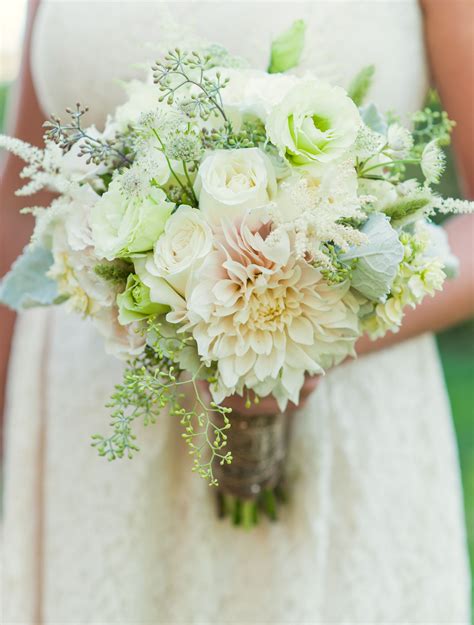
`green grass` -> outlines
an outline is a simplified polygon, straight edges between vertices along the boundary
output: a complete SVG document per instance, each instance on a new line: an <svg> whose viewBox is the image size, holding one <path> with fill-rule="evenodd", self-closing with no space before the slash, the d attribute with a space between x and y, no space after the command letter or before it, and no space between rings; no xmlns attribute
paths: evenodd
<svg viewBox="0 0 474 625"><path fill-rule="evenodd" d="M468 532L469 549L472 569L474 568L474 438L473 416L474 396L474 360L473 356L474 336L474 320L438 335L438 342L454 418L454 423L457 436L463 483L465 509Z"/></svg>
<svg viewBox="0 0 474 625"><path fill-rule="evenodd" d="M474 320L442 333L438 337L438 343L452 409L458 444L462 475L471 567L474 570L474 418ZM444 195L459 197L459 188L457 182L454 163L452 155L448 153L447 171L440 190ZM5 118L6 103L8 84L0 84L0 131ZM474 590L473 592L473 615L474 613Z"/></svg>

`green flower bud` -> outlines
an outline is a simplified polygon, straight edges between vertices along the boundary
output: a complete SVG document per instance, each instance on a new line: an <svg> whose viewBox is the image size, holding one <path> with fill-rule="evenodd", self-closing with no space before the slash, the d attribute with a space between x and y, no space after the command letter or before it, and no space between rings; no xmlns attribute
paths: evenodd
<svg viewBox="0 0 474 625"><path fill-rule="evenodd" d="M271 56L268 73L277 73L284 72L298 65L304 46L304 42L306 26L304 20L296 20L289 29L280 35L272 42L271 51Z"/></svg>

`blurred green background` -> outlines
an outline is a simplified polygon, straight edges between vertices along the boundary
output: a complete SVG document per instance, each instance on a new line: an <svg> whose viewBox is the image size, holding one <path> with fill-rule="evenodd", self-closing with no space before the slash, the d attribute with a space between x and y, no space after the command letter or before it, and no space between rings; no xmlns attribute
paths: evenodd
<svg viewBox="0 0 474 625"><path fill-rule="evenodd" d="M474 568L474 413L474 320L442 333L437 338L453 413L459 451L463 482L466 520L468 531L469 548L472 571ZM452 154L448 149L447 170L440 188L441 194L455 197L461 197ZM0 84L0 132L4 123L9 83ZM439 102L434 94L431 94L427 104L433 108L439 108ZM473 615L474 613L474 590L473 592Z"/></svg>

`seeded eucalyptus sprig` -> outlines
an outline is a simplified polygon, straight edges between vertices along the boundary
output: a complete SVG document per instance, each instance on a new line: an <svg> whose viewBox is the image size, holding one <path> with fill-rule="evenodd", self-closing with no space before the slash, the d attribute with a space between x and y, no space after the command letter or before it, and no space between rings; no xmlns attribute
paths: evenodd
<svg viewBox="0 0 474 625"><path fill-rule="evenodd" d="M194 93L191 88L187 97L180 100L179 107L190 117L198 116L204 120L210 119L211 115L220 116L231 132L231 124L226 115L221 94L221 90L227 85L228 79L221 76L220 71L211 76L207 73L213 66L211 55L207 54L203 55L196 51L186 52L177 48L168 52L162 61L157 61L153 68L154 81L159 87L162 94L159 101L166 101L170 105L174 104L176 94L184 87L195 88Z"/></svg>
<svg viewBox="0 0 474 625"><path fill-rule="evenodd" d="M425 146L432 140L436 140L438 145L443 147L450 144L451 137L451 133L456 123L448 118L448 114L444 111L433 110L427 107L422 110L416 112L412 115L414 144L413 151L414 155L420 156Z"/></svg>
<svg viewBox="0 0 474 625"><path fill-rule="evenodd" d="M75 109L67 108L66 111L70 117L70 122L63 124L59 117L53 116L43 124L45 130L45 137L55 143L66 153L80 140L79 156L87 156L87 163L99 164L103 162L116 164L131 165L133 161L133 156L130 152L130 147L125 144L124 137L118 136L113 140L102 140L88 134L82 127L81 123L82 117L89 111L88 107L84 107L77 103Z"/></svg>
<svg viewBox="0 0 474 625"><path fill-rule="evenodd" d="M129 362L124 374L123 382L117 386L109 404L112 409L112 433L108 436L94 434L92 444L100 455L110 460L126 457L131 458L139 449L133 429L133 423L138 419L146 425L155 423L161 411L166 407L171 416L177 417L184 428L182 436L188 446L190 454L193 458L193 471L208 481L209 485L214 486L219 485L213 471L215 462L230 464L232 460L232 453L226 450L227 440L226 431L231 427L228 415L232 410L211 402L209 405L202 396L201 390L197 383L199 370L189 379L182 377L183 372L178 362L180 352L189 348L193 339L184 335L165 336L158 318L149 318L148 323L148 336L150 344L141 355ZM188 406L183 391L186 386L191 387L194 400Z"/></svg>
<svg viewBox="0 0 474 625"><path fill-rule="evenodd" d="M226 128L220 129L202 129L202 143L205 148L213 150L220 149L235 149L255 147L265 143L267 139L264 124L259 120L249 120L244 122L238 132L227 132Z"/></svg>

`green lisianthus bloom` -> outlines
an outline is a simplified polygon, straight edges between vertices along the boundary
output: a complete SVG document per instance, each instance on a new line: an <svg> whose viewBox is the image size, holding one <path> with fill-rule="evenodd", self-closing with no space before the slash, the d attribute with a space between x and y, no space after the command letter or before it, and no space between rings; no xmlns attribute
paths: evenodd
<svg viewBox="0 0 474 625"><path fill-rule="evenodd" d="M129 256L132 254L150 251L158 238L162 234L166 222L173 210L173 205L167 199L165 194L161 189L149 186L143 194L132 194L125 191L121 183L121 177L117 176L110 184L108 190L93 207L91 218L92 234L95 248L98 256L111 260L116 258Z"/></svg>
<svg viewBox="0 0 474 625"><path fill-rule="evenodd" d="M119 310L118 319L121 325L125 325L148 317L154 315L163 314L171 310L168 306L152 302L150 298L150 289L140 281L139 277L134 274L129 274L127 281L125 291L117 295L117 303Z"/></svg>
<svg viewBox="0 0 474 625"><path fill-rule="evenodd" d="M358 109L343 89L314 79L302 80L297 86L289 90L287 94L271 111L266 122L266 129L270 140L279 150L281 155L285 157L294 165L305 165L313 163L325 163L340 157L354 144L361 122Z"/></svg>

